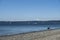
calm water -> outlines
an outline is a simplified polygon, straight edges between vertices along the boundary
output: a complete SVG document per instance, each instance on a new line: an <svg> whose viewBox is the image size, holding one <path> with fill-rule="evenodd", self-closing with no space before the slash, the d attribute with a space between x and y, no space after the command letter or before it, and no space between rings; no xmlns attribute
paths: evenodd
<svg viewBox="0 0 60 40"><path fill-rule="evenodd" d="M25 32L38 31L43 30L47 30L48 26L49 27L52 29L60 28L60 25L44 25L32 26L28 25L30 26L0 26L0 35L13 34L21 33Z"/></svg>

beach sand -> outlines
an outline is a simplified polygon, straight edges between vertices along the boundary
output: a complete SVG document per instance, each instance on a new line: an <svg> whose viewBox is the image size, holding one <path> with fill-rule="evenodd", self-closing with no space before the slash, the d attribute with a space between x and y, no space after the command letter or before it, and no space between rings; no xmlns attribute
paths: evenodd
<svg viewBox="0 0 60 40"><path fill-rule="evenodd" d="M50 30L40 31L36 32L38 31L26 33L19 34L11 35L0 36L0 40L60 40L60 29L56 29L54 30Z"/></svg>

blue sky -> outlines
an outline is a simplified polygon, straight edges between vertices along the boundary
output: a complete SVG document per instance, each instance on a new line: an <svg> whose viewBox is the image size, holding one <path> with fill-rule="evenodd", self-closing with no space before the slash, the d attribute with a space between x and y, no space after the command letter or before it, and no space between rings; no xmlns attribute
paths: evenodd
<svg viewBox="0 0 60 40"><path fill-rule="evenodd" d="M17 21L30 20L60 20L60 0L0 0L0 21Z"/></svg>

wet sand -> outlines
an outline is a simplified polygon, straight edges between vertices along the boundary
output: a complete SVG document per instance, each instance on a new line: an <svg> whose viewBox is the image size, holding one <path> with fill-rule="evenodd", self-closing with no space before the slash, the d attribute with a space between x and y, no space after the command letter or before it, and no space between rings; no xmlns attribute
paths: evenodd
<svg viewBox="0 0 60 40"><path fill-rule="evenodd" d="M0 36L0 40L60 40L60 29L56 29L54 30L48 30L40 31L36 32L38 31L32 32L24 33L20 34L10 35Z"/></svg>

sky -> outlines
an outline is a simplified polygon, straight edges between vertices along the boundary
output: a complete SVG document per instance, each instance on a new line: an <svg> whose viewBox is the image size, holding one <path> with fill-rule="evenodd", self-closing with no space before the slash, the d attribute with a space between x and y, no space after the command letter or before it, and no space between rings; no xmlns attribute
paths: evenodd
<svg viewBox="0 0 60 40"><path fill-rule="evenodd" d="M38 20L60 20L60 0L0 0L0 21L25 21Z"/></svg>

